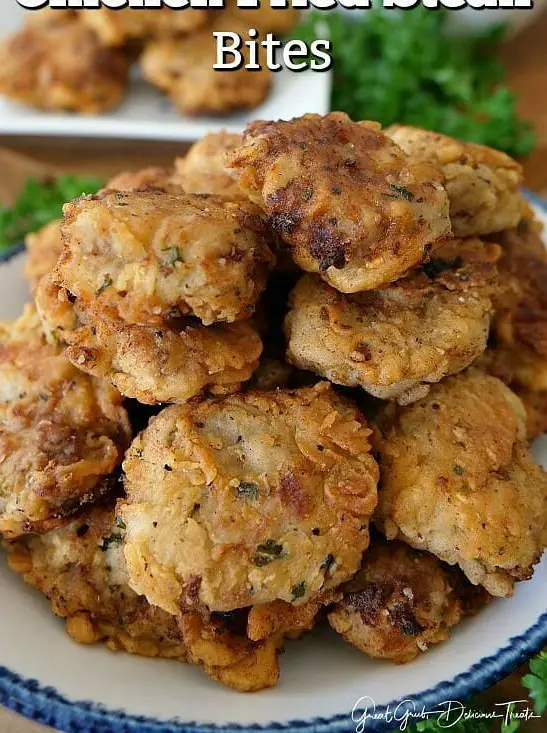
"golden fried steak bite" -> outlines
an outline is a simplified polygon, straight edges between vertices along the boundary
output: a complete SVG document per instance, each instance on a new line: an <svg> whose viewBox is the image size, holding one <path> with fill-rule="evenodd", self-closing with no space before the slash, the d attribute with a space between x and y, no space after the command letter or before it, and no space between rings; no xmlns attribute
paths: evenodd
<svg viewBox="0 0 547 733"><path fill-rule="evenodd" d="M96 380L79 371L63 356L58 348L46 343L35 308L27 306L22 316L14 322L0 324L0 531L6 537L15 537L26 532L42 532L61 523L79 508L111 489L110 475L121 461L123 453L131 438L129 422L120 394L101 380Z"/></svg>
<svg viewBox="0 0 547 733"><path fill-rule="evenodd" d="M246 129L243 145L233 155L232 164L239 173L239 186L250 198L264 208L274 229L291 247L294 260L303 270L320 273L323 279L338 290L349 293L373 289L398 279L410 268L425 260L441 239L450 233L447 195L438 181L439 171L426 163L411 163L396 144L381 132L378 123L352 122L345 113L334 112L323 117L311 114L286 122L253 122Z"/></svg>
<svg viewBox="0 0 547 733"><path fill-rule="evenodd" d="M147 10L127 8L123 9L115 9L103 8L84 11L79 11L79 18L96 32L102 43L108 46L121 46L132 40L141 40L151 37L167 37L190 33L206 23L208 16L206 10L185 8L179 10L164 7Z"/></svg>
<svg viewBox="0 0 547 733"><path fill-rule="evenodd" d="M174 194L156 190L126 192L104 191L94 196L84 196L64 206L65 216L62 228L64 248L58 267L59 282L84 302L96 301L102 308L115 310L126 323L155 326L184 315L195 315L206 325L216 321L235 321L252 315L256 302L264 288L274 259L265 223L258 209L249 203L235 202L211 196Z"/></svg>
<svg viewBox="0 0 547 733"><path fill-rule="evenodd" d="M511 595L515 581L529 579L547 543L547 476L531 457L526 441L525 413L520 401L502 382L474 368L432 387L427 397L407 407L395 409L390 407L380 421L381 434L376 435L375 447L380 457L382 489L375 518L378 525L388 539L400 538L416 549L427 550L449 564L458 564L472 583L483 585L490 594L497 596Z"/></svg>
<svg viewBox="0 0 547 733"><path fill-rule="evenodd" d="M25 265L25 275L29 282L31 290L34 293L43 277L49 273L55 266L61 252L62 247L61 232L60 230L61 220L54 220L35 232L28 234L25 239L25 244L28 256Z"/></svg>
<svg viewBox="0 0 547 733"><path fill-rule="evenodd" d="M126 87L130 62L123 51L103 47L94 32L76 20L72 22L66 19L62 22L33 23L5 39L0 46L0 94L28 105L47 110L76 111L86 114L94 114L114 107L121 99Z"/></svg>
<svg viewBox="0 0 547 733"><path fill-rule="evenodd" d="M120 650L145 656L185 659L185 651L181 632L175 618L161 610L150 606L146 600L132 591L128 584L122 545L123 525L116 521L114 507L107 505L90 509L64 527L39 536L30 536L10 543L8 561L12 569L22 574L25 581L36 588L47 597L55 614L66 619L66 630L75 641L87 644L103 641L114 651Z"/></svg>
<svg viewBox="0 0 547 733"><path fill-rule="evenodd" d="M288 360L298 367L311 370L336 383L353 387L360 386L374 396L384 399L396 399L401 403L408 403L428 393L428 385L464 369L483 352L486 346L492 309L491 297L496 281L496 263L500 250L496 244L487 245L478 240L462 240L444 245L429 263L385 289L347 295L341 294L313 275L304 275L291 295L289 313L285 321Z"/></svg>
<svg viewBox="0 0 547 733"><path fill-rule="evenodd" d="M311 388L242 394L164 409L134 441L124 461L127 498L117 508L127 527L125 553L133 589L174 615L183 607L190 610L202 607L221 612L280 599L299 606L348 579L359 567L361 555L368 544L368 522L376 504L377 466L370 453L368 428L352 403L336 394L325 381Z"/></svg>
<svg viewBox="0 0 547 733"><path fill-rule="evenodd" d="M181 40L171 39L151 41L146 47L141 59L142 72L146 80L163 91L182 114L193 116L206 115L222 115L239 110L256 108L266 99L271 86L272 74L266 66L258 70L248 70L243 67L236 70L223 71L212 68L216 61L216 41L212 34L213 31L247 32L248 24L240 27L233 21L220 23L216 22L210 27Z"/></svg>
<svg viewBox="0 0 547 733"><path fill-rule="evenodd" d="M388 542L375 537L363 559L363 567L351 581L345 585L343 598L328 615L331 627L348 642L370 657L390 660L398 664L410 662L431 645L447 640L450 634L450 629L466 616L476 611L488 601L488 594L482 588L471 585L459 570L442 563L431 554L417 551L398 541Z"/></svg>
<svg viewBox="0 0 547 733"><path fill-rule="evenodd" d="M485 146L459 141L441 134L413 127L394 125L385 131L415 163L430 163L442 168L442 183L446 190L450 203L450 217L454 234L461 237L488 234L515 227L521 218L523 207L523 200L519 190L523 175L521 166L504 153Z"/></svg>
<svg viewBox="0 0 547 733"><path fill-rule="evenodd" d="M243 382L250 378L257 366L262 347L260 338L248 321L204 327L197 319L181 318L154 328L125 323L111 310L96 303L84 304L50 278L43 281L37 293L37 304L49 337L65 346L65 356L78 368L96 377L107 379L125 396L135 398L146 405L164 402L184 402L200 393L225 394L238 390Z"/></svg>
<svg viewBox="0 0 547 733"><path fill-rule="evenodd" d="M120 172L108 181L105 187L107 189L119 191L134 191L142 189L156 189L169 190L171 186L170 175L170 171L159 167L149 167L147 168Z"/></svg>
<svg viewBox="0 0 547 733"><path fill-rule="evenodd" d="M233 199L244 197L238 186L236 172L227 165L228 157L242 141L241 135L220 131L222 132L208 134L192 145L186 155L175 160L175 171L173 175L173 181L180 184L187 193L203 193L227 196Z"/></svg>
<svg viewBox="0 0 547 733"><path fill-rule="evenodd" d="M538 391L547 389L547 252L540 236L540 230L534 221L524 219L518 229L502 233L497 238L504 252L499 265L502 276L507 283L507 287L501 292L495 303L496 309L493 344L494 355L505 362L512 372L512 379L524 387Z"/></svg>
<svg viewBox="0 0 547 733"><path fill-rule="evenodd" d="M189 662L202 666L206 674L212 679L241 692L252 692L273 687L277 684L279 677L278 655L282 647L282 637L273 637L259 641L251 641L245 634L245 627L232 629L230 621L225 622L226 614L214 614L207 621L197 613L186 613L179 618Z"/></svg>

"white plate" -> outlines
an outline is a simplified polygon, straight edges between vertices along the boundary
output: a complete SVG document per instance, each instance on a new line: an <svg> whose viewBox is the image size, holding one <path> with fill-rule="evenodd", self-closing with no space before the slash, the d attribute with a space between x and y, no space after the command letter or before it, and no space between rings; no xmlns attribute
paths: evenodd
<svg viewBox="0 0 547 733"><path fill-rule="evenodd" d="M325 631L315 632L290 645L281 660L281 681L277 688L252 695L241 695L213 683L196 667L163 660L152 660L111 653L99 645L91 648L74 644L64 631L63 622L52 615L45 599L26 585L0 560L0 702L39 721L76 733L180 733L190 731L234 733L244 727L245 731L303 730L324 733L356 730L350 713L357 700L369 695L379 708L398 700L410 698L418 710L423 705L430 709L447 700L463 700L499 680L547 642L547 558L538 565L531 581L518 584L513 598L495 601L475 618L459 625L448 642L438 645L409 665L399 666L366 658L335 635ZM17 316L27 296L26 287L20 276L24 255L18 255L0 267L0 319ZM536 457L547 466L547 435L535 443ZM367 721L366 731L388 729L385 720ZM547 211L536 208L536 214L547 224Z"/></svg>
<svg viewBox="0 0 547 733"><path fill-rule="evenodd" d="M189 141L198 139L208 132L222 130L241 132L248 122L257 119L291 119L306 113L325 114L329 108L331 78L330 73L306 71L298 74L284 69L273 74L272 89L266 101L256 109L223 117L205 117L195 118L180 115L160 91L144 82L136 69L125 100L120 106L105 114L86 116L67 113L47 113L29 108L0 97L0 134L36 135ZM1 0L0 25L0 38L21 26L25 11L13 0Z"/></svg>

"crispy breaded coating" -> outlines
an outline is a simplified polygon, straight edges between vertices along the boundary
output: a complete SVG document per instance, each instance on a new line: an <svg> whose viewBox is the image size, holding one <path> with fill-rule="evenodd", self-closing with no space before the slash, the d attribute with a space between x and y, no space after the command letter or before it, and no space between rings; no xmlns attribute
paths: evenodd
<svg viewBox="0 0 547 733"><path fill-rule="evenodd" d="M25 264L25 276L29 281L31 290L34 294L38 286L43 277L49 273L55 266L60 255L62 247L61 232L60 230L61 220L53 220L48 224L41 228L37 232L29 233L25 238L25 244L28 255Z"/></svg>
<svg viewBox="0 0 547 733"><path fill-rule="evenodd" d="M285 321L288 360L298 367L311 370L335 383L364 389L376 397L407 403L427 394L428 384L465 369L486 347L492 309L491 296L496 280L495 262L500 252L498 245L487 245L478 240L462 240L444 245L430 262L407 277L384 289L348 295L341 294L313 275L306 275L299 281L290 299L290 310Z"/></svg>
<svg viewBox="0 0 547 733"><path fill-rule="evenodd" d="M108 190L125 191L134 191L144 189L153 189L170 190L172 186L170 179L171 173L166 169L158 167L147 167L149 168L127 171L122 171L110 179L104 188Z"/></svg>
<svg viewBox="0 0 547 733"><path fill-rule="evenodd" d="M247 634L248 638L256 641L265 640L271 637L279 637L295 639L299 637L305 632L313 628L322 609L340 600L343 594L337 589L332 589L323 592L311 600L301 605L296 605L280 600L265 604L255 605L250 608L247 621Z"/></svg>
<svg viewBox="0 0 547 733"><path fill-rule="evenodd" d="M63 528L38 536L31 536L10 543L8 561L13 570L22 574L25 581L36 588L48 598L55 614L66 619L67 632L78 642L87 644L103 641L114 651L120 650L145 656L185 659L185 651L181 633L175 618L161 610L150 606L146 600L132 591L128 584L122 547L123 525L116 523L114 507L110 506L99 506L89 510Z"/></svg>
<svg viewBox="0 0 547 733"><path fill-rule="evenodd" d="M105 191L93 196L84 196L64 206L65 217L61 228L64 248L57 270L61 284L85 302L97 301L105 309L114 309L126 323L156 326L182 315L195 315L206 325L216 321L230 322L250 316L265 285L274 259L266 226L259 210L250 203L234 202L216 197L201 195L178 195L157 190L126 192Z"/></svg>
<svg viewBox="0 0 547 733"><path fill-rule="evenodd" d="M66 19L62 22L50 22L34 23L7 37L0 46L0 94L28 105L46 110L75 111L86 114L95 114L111 108L119 103L126 89L129 64L127 56L121 51L104 47L92 31L76 20L71 22Z"/></svg>
<svg viewBox="0 0 547 733"><path fill-rule="evenodd" d="M298 22L301 15L300 11L291 7L287 8L272 8L268 2L262 2L259 8L239 8L236 1L226 2L227 14L224 16L227 20L233 18L238 24L245 24L246 28L254 28L259 31L261 37L270 32L278 36L286 36Z"/></svg>
<svg viewBox="0 0 547 733"><path fill-rule="evenodd" d="M352 122L346 114L336 112L323 116L310 114L287 122L254 122L247 126L243 144L234 154L231 163L239 173L239 185L250 198L264 208L274 229L292 249L293 260L305 271L320 273L323 279L338 290L349 293L373 289L397 280L410 268L426 259L442 238L450 233L447 195L438 181L439 172L427 163L411 163L399 148L372 122Z"/></svg>
<svg viewBox="0 0 547 733"><path fill-rule="evenodd" d="M398 664L410 662L431 645L448 640L451 628L488 601L488 595L484 589L471 585L460 571L441 562L431 554L414 550L399 541L388 542L375 537L363 559L363 567L351 581L344 586L344 597L328 615L331 627L348 642L370 657L390 660Z"/></svg>
<svg viewBox="0 0 547 733"><path fill-rule="evenodd" d="M547 252L541 238L539 229L533 221L524 220L518 230L504 232L497 237L504 251L499 264L501 274L507 285L495 302L496 315L493 324L494 331L493 348L501 360L511 367L513 380L525 387L535 390L547 390Z"/></svg>
<svg viewBox="0 0 547 733"><path fill-rule="evenodd" d="M441 134L413 127L394 125L385 131L415 162L434 164L442 170L442 183L446 190L450 203L450 217L454 234L461 237L487 234L515 227L522 216L523 202L519 189L523 176L521 165L502 152L485 146L459 141Z"/></svg>
<svg viewBox="0 0 547 733"><path fill-rule="evenodd" d="M236 22L225 23L214 22L213 26L182 40L154 40L147 45L141 59L142 72L146 80L164 91L182 114L193 116L208 115L222 115L239 110L257 108L266 98L271 87L272 73L265 65L259 70L247 70L243 66L236 70L216 70L212 67L216 62L216 40L212 34L213 30L240 32L249 25L240 28ZM245 57L247 52L244 47L241 51Z"/></svg>
<svg viewBox="0 0 547 733"><path fill-rule="evenodd" d="M130 424L119 393L102 381L91 378L72 366L56 346L48 345L45 341L35 309L29 305L17 321L0 325L0 532L6 537L14 537L27 532L42 532L61 523L83 505L111 489L110 475L119 463L131 437Z"/></svg>
<svg viewBox="0 0 547 733"><path fill-rule="evenodd" d="M388 412L380 421L381 433L374 444L380 456L381 489L376 522L389 539L400 538L415 548L427 550L446 562L459 565L473 584L482 584L494 596L511 595L515 581L530 578L547 542L547 475L533 460L526 443L525 414L521 402L502 382L475 369L471 369L432 387L427 397L409 406Z"/></svg>
<svg viewBox="0 0 547 733"><path fill-rule="evenodd" d="M208 134L192 145L186 155L175 160L175 171L173 177L173 181L181 185L188 193L203 193L227 196L233 199L244 197L238 186L236 172L227 166L228 157L242 141L241 135L222 131Z"/></svg>
<svg viewBox="0 0 547 733"><path fill-rule="evenodd" d="M521 398L527 413L528 438L535 438L547 429L547 311L547 255L541 236L541 224L528 217L521 220L517 229L504 232L496 236L502 247L503 255L498 265L505 286L495 298L495 314L488 349L479 361L478 366L506 383Z"/></svg>
<svg viewBox="0 0 547 733"><path fill-rule="evenodd" d="M248 380L257 366L262 347L260 338L250 323L216 324L205 328L197 319L182 319L155 328L124 323L115 313L95 303L84 304L50 278L42 283L37 294L37 302L40 313L50 337L65 345L65 356L78 368L96 377L107 379L125 396L135 398L144 404L156 404L164 402L184 402L200 393L225 394L239 390L242 382Z"/></svg>
<svg viewBox="0 0 547 733"><path fill-rule="evenodd" d="M205 672L212 679L241 692L252 692L276 686L279 678L278 654L282 644L282 639L275 637L253 642L247 638L241 629L233 630L223 619L223 615L214 614L207 622L197 613L186 613L179 618L190 662L203 666Z"/></svg>
<svg viewBox="0 0 547 733"><path fill-rule="evenodd" d="M103 8L84 11L79 11L79 16L86 25L94 31L106 46L121 46L132 40L141 40L153 37L169 37L177 35L184 35L193 31L206 23L208 16L206 10L189 8L173 9L166 7L151 9L136 9L132 8L118 9Z"/></svg>
<svg viewBox="0 0 547 733"><path fill-rule="evenodd" d="M369 451L369 430L353 404L335 393L327 382L309 388L240 394L190 405L169 407L157 416L132 444L124 463L127 496L118 509L127 526L125 553L133 588L167 611L175 614L182 607L223 611L280 600L300 605L349 578L359 568L361 555L368 544L368 520L376 504L377 466Z"/></svg>

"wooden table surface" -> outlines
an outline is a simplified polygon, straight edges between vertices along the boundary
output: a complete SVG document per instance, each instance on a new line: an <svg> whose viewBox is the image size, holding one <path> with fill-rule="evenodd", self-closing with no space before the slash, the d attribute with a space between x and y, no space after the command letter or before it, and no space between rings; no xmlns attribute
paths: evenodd
<svg viewBox="0 0 547 733"><path fill-rule="evenodd" d="M3 172L0 178L0 201L9 201L18 185L22 184L28 175L52 170L96 173L107 176L125 168L137 168L149 165L169 165L174 156L184 153L184 145L173 143L107 141L55 140L42 140L0 136L0 166ZM538 133L538 144L536 150L525 163L526 186L547 196L547 12L528 29L506 44L502 55L509 72L509 85L518 94L520 115L534 123ZM521 669L483 695L482 702L487 706L497 702L526 697L518 682L525 670ZM50 730L30 722L0 708L0 733L45 733ZM538 720L523 727L524 731L545 731L545 720Z"/></svg>

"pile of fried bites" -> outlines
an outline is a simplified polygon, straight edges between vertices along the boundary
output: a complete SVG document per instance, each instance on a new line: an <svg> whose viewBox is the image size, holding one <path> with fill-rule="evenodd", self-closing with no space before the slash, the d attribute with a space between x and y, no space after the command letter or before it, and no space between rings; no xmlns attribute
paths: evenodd
<svg viewBox="0 0 547 733"><path fill-rule="evenodd" d="M272 84L272 72L266 67L250 70L243 67L223 73L214 70L217 52L213 31L230 31L246 37L248 28L253 27L261 34L286 35L299 19L299 11L291 9L272 9L266 2L258 9L240 9L234 0L227 0L225 11L197 9L172 10L166 7L150 9L43 10L27 14L23 28L0 42L0 93L19 102L48 111L70 111L85 114L97 114L115 107L122 101L129 86L131 68L136 63L146 81L162 91L183 115L220 115L239 110L256 108L267 98ZM249 50L244 45L241 52L247 63L250 59Z"/></svg>
<svg viewBox="0 0 547 733"><path fill-rule="evenodd" d="M250 124L244 135L211 134L195 144L172 170L150 169L118 175L101 192L66 203L63 219L28 237L28 273L35 300L17 321L1 325L0 527L12 567L47 597L75 641L104 641L112 649L200 664L212 679L248 692L277 684L282 646L323 621L364 654L403 664L449 636L452 627L484 606L491 596L511 596L515 582L530 578L547 542L547 477L530 455L528 441L547 427L547 260L538 225L519 190L521 167L503 153L415 128L352 121L343 113Z"/></svg>

